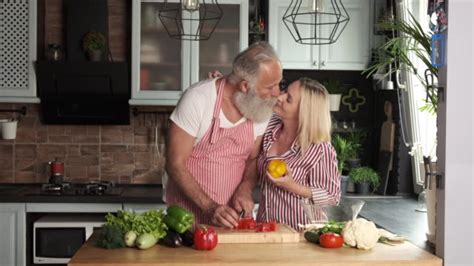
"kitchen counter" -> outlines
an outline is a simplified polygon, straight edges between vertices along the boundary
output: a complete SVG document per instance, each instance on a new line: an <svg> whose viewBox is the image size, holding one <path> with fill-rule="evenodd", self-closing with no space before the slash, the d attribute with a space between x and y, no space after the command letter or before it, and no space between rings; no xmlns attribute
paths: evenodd
<svg viewBox="0 0 474 266"><path fill-rule="evenodd" d="M23 202L46 203L125 203L163 203L162 198L162 189L161 185L130 185L118 186L123 192L119 195L104 195L100 196L88 195L39 195L41 188L41 184L30 184L28 185L0 185L0 203L5 202Z"/></svg>
<svg viewBox="0 0 474 266"><path fill-rule="evenodd" d="M408 265L413 266L442 266L442 260L408 242L394 246L390 246L378 243L373 249L368 251L345 247L337 249L324 249L317 245L302 240L296 243L240 244L219 244L213 251L199 251L188 247L172 248L157 245L147 250L140 250L133 248L125 248L110 250L95 247L96 232L79 250L70 261L69 266L96 266L100 265L115 266L124 266L179 265L268 265L276 266L285 265L352 266L373 266L377 265L390 266Z"/></svg>

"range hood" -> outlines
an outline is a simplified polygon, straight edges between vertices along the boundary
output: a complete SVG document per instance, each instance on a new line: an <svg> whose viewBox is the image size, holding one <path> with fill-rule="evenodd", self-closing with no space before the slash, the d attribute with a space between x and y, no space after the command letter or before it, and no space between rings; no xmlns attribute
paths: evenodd
<svg viewBox="0 0 474 266"><path fill-rule="evenodd" d="M79 124L83 125L92 124L130 124L129 106L128 101L130 98L129 72L127 63L113 63L105 62L101 63L81 62L45 62L36 63L37 84L41 101L42 117L43 124Z"/></svg>
<svg viewBox="0 0 474 266"><path fill-rule="evenodd" d="M107 0L64 0L64 9L66 20L66 61L38 61L36 66L38 94L41 100L42 118L44 124L130 124L129 106L128 102L130 98L130 78L128 62L108 62L109 58L101 62L92 62L88 61L81 46L84 35L93 29L108 36L108 5ZM108 51L108 43L104 50ZM87 13L87 19L83 15Z"/></svg>

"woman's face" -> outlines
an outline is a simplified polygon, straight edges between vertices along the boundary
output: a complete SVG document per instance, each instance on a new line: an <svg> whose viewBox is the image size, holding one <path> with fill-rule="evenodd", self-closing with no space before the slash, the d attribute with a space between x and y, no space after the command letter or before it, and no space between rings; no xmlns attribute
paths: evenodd
<svg viewBox="0 0 474 266"><path fill-rule="evenodd" d="M289 118L293 119L293 118L297 119L298 117L300 100L301 96L300 91L300 81L293 81L288 87L287 91L280 94L277 99L277 102L273 109L275 113L279 115L282 118Z"/></svg>

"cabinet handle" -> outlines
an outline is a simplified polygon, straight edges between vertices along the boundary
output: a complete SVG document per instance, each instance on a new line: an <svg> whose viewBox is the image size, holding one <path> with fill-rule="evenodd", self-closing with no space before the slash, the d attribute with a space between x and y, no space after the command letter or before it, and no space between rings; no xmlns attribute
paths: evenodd
<svg viewBox="0 0 474 266"><path fill-rule="evenodd" d="M324 60L323 62L322 60L321 65L321 66L325 66L326 65Z"/></svg>
<svg viewBox="0 0 474 266"><path fill-rule="evenodd" d="M318 66L318 62L317 61L313 61L313 66Z"/></svg>

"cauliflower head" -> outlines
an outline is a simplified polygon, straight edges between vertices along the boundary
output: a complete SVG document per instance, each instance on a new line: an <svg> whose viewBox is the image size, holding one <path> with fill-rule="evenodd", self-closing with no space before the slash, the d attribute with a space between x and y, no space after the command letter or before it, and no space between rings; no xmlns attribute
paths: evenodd
<svg viewBox="0 0 474 266"><path fill-rule="evenodd" d="M357 218L357 219L347 222L342 232L342 235L346 244L352 247L357 247L358 249L362 249L367 250L373 248L378 241L380 236L379 231L376 227L374 223L365 219L361 218Z"/></svg>

